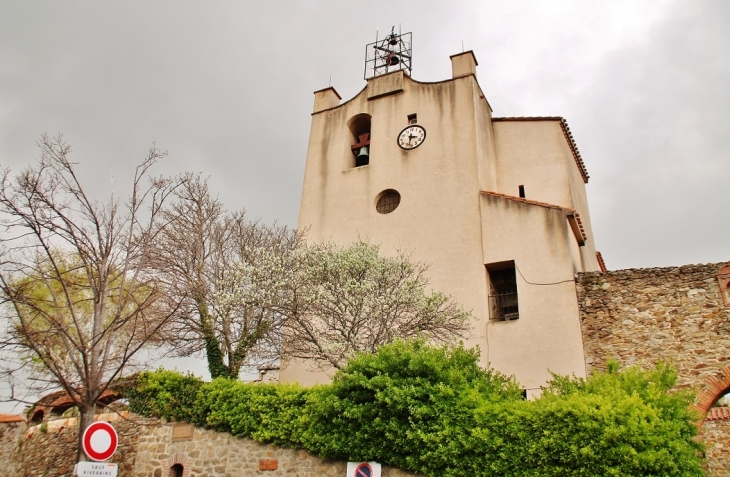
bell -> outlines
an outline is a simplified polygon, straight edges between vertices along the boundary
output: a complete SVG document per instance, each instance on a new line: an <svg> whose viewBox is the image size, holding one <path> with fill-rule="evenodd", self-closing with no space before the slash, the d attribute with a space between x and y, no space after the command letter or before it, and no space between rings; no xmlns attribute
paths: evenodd
<svg viewBox="0 0 730 477"><path fill-rule="evenodd" d="M369 164L369 152L367 147L363 146L360 150L356 157L356 167L364 166Z"/></svg>
<svg viewBox="0 0 730 477"><path fill-rule="evenodd" d="M389 61L389 65L393 66L398 64L400 60L399 59L397 56L392 56Z"/></svg>

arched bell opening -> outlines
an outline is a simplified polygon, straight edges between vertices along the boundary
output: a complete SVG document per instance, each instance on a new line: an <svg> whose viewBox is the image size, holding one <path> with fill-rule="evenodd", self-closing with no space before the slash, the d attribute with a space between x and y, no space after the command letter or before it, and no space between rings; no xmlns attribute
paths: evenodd
<svg viewBox="0 0 730 477"><path fill-rule="evenodd" d="M371 116L365 113L361 113L352 117L347 123L349 129L351 133L351 149L354 159L354 167L361 167L369 164L370 154L371 122Z"/></svg>

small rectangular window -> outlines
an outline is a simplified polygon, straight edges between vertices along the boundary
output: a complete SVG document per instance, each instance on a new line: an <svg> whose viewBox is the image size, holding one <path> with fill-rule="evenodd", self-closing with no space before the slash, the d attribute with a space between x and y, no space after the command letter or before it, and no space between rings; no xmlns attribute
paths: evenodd
<svg viewBox="0 0 730 477"><path fill-rule="evenodd" d="M525 198L525 189L524 185L520 185L518 186L519 190L519 197L521 198Z"/></svg>
<svg viewBox="0 0 730 477"><path fill-rule="evenodd" d="M504 262L499 262L486 265L489 279L489 298L490 320L495 321L510 321L519 319L519 313L517 287L514 261L508 261Z"/></svg>
<svg viewBox="0 0 730 477"><path fill-rule="evenodd" d="M417 114L415 113L408 115L408 120L409 124L413 124L417 123Z"/></svg>

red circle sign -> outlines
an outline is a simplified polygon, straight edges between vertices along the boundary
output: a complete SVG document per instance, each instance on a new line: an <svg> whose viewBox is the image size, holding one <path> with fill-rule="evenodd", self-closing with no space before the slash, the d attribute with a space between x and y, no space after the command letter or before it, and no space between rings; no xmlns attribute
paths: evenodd
<svg viewBox="0 0 730 477"><path fill-rule="evenodd" d="M117 449L118 441L118 436L114 427L107 422L103 421L93 422L84 432L82 439L82 444L85 454L91 459L95 461L103 461L111 458Z"/></svg>

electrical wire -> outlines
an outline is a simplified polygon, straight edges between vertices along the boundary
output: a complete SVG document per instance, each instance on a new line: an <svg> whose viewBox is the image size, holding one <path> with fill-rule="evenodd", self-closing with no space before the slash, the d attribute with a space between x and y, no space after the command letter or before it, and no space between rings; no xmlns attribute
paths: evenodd
<svg viewBox="0 0 730 477"><path fill-rule="evenodd" d="M546 283L534 283L527 280L524 276L521 271L517 266L515 263L515 268L519 273L523 280L527 283L531 285L543 286L554 285L571 282L575 282L575 278L573 278L566 280L556 282Z"/></svg>

